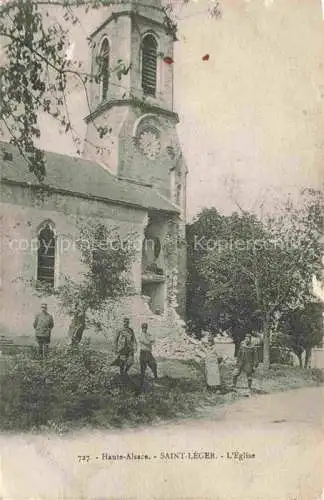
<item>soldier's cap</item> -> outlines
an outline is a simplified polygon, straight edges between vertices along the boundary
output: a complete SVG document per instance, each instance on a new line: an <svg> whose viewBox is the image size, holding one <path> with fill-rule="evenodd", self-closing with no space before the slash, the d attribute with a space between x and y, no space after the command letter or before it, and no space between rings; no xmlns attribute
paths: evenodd
<svg viewBox="0 0 324 500"><path fill-rule="evenodd" d="M42 304L41 302L41 307L47 307L47 303L43 302Z"/></svg>
<svg viewBox="0 0 324 500"><path fill-rule="evenodd" d="M148 327L148 323L147 322L143 322L141 325L143 329L144 327L147 328Z"/></svg>

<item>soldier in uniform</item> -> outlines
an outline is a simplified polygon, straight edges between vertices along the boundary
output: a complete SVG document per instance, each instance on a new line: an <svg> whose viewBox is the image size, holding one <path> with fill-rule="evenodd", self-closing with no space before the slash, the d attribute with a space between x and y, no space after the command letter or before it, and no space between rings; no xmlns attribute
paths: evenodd
<svg viewBox="0 0 324 500"><path fill-rule="evenodd" d="M123 328L117 332L114 343L117 357L112 364L114 366L119 366L121 376L125 376L130 368L134 362L134 354L137 347L137 344L134 332L130 326L130 322L129 318L124 318L123 324Z"/></svg>
<svg viewBox="0 0 324 500"><path fill-rule="evenodd" d="M39 354L41 358L47 357L50 342L51 338L51 332L54 325L53 316L47 312L47 304L42 302L41 308L41 312L36 315L33 326L34 326L36 339L38 343L39 347Z"/></svg>
<svg viewBox="0 0 324 500"><path fill-rule="evenodd" d="M237 380L242 371L246 373L248 383L248 387L251 392L252 386L252 377L255 370L258 364L258 360L257 349L255 345L252 341L252 336L249 332L243 341L241 342L237 358L237 364L236 368L234 372L233 381L233 385L235 389Z"/></svg>
<svg viewBox="0 0 324 500"><path fill-rule="evenodd" d="M144 379L147 366L152 370L155 380L159 379L158 378L157 371L157 364L154 357L152 353L152 349L154 341L152 336L148 330L148 323L142 323L141 328L141 332L139 337L140 357L141 381L141 388L144 384Z"/></svg>

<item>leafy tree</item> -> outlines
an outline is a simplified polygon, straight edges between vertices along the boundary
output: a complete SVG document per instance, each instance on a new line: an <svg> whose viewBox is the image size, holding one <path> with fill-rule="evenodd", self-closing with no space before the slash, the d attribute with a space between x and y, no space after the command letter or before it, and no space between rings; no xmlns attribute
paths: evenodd
<svg viewBox="0 0 324 500"><path fill-rule="evenodd" d="M260 291L260 308L263 314L264 348L265 367L269 365L269 351L270 329L276 315L281 315L296 310L305 308L308 304L314 302L312 287L312 279L313 275L319 276L321 272L321 259L322 253L321 236L323 228L323 193L312 190L303 190L299 200L295 205L288 199L280 216L270 218L265 222L269 238L265 250L259 259L260 264L255 275L256 283Z"/></svg>
<svg viewBox="0 0 324 500"><path fill-rule="evenodd" d="M289 199L280 215L262 220L244 211L240 214L235 213L228 217L220 216L215 209L203 211L189 229L189 279L190 284L188 305L193 317L196 312L200 323L211 326L210 318L218 319L220 311L224 312L229 326L238 342L247 329L259 328L254 323L256 318L263 332L264 366L268 369L270 362L270 332L275 323L277 317L289 311L301 308L313 300L311 285L313 275L318 275L321 267L321 247L320 240L323 223L322 215L323 197L321 193L308 190L303 192L299 204L294 206ZM198 281L197 291L193 291ZM197 237L202 233L203 239Z"/></svg>
<svg viewBox="0 0 324 500"><path fill-rule="evenodd" d="M204 210L193 224L188 227L188 251L189 255L188 264L189 281L188 296L188 312L193 322L199 322L201 328L213 330L226 330L231 333L235 346L235 356L237 353L239 345L248 330L257 329L255 313L258 307L257 301L254 293L251 293L250 275L246 272L251 266L251 254L250 250L251 232L251 225L253 220L255 231L259 231L259 236L262 237L262 227L254 216L247 214L241 216L235 213L230 216L222 216L214 209Z"/></svg>
<svg viewBox="0 0 324 500"><path fill-rule="evenodd" d="M288 336L286 340L287 344L297 356L299 360L300 367L302 367L302 355L305 351L305 356L304 367L307 368L310 362L312 348L321 345L323 336L323 305L320 303L313 302L315 303L307 303L303 309L298 309L289 311L284 314L280 322L282 329Z"/></svg>
<svg viewBox="0 0 324 500"><path fill-rule="evenodd" d="M206 241L206 235L217 238L224 220L215 208L203 210L192 224L188 224L186 232L187 246L187 315L191 330L196 331L197 335L205 328L212 328L217 323L218 313L216 306L209 310L209 304L205 300L208 289L208 283L199 270L199 263L207 252Z"/></svg>
<svg viewBox="0 0 324 500"><path fill-rule="evenodd" d="M81 259L84 269L79 280L66 276L63 283L56 292L63 309L73 316L79 312L100 313L110 303L124 296L131 294L133 290L130 275L130 270L136 248L132 243L134 235L128 235L123 240L116 228L108 229L103 223L83 223L80 228L80 236L77 243L81 254Z"/></svg>

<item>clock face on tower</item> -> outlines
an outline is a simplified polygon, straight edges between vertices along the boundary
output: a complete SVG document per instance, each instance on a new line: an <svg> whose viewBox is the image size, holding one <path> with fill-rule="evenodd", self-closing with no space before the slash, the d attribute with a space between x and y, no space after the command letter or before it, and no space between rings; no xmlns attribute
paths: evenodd
<svg viewBox="0 0 324 500"><path fill-rule="evenodd" d="M149 159L154 160L159 154L161 149L161 145L159 136L158 132L152 129L146 129L141 132L139 136L138 141L140 149L145 156Z"/></svg>

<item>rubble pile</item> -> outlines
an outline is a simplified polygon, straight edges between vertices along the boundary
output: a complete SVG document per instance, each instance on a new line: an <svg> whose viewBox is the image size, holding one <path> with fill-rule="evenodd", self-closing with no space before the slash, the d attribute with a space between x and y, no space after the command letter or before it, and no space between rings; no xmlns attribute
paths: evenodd
<svg viewBox="0 0 324 500"><path fill-rule="evenodd" d="M165 357L171 359L194 359L198 360L201 359L201 354L203 350L203 347L200 342L190 337L183 331L177 331L177 332L168 336L164 336L156 339L156 342L154 348L154 352L155 356L160 357Z"/></svg>

